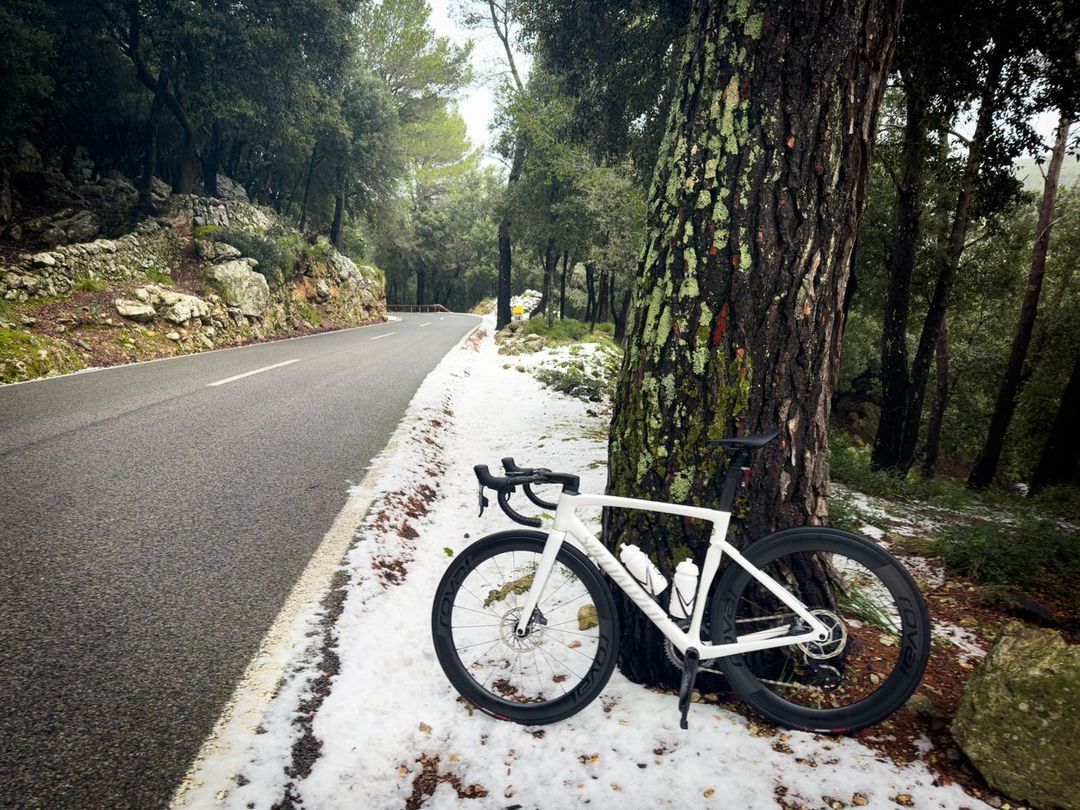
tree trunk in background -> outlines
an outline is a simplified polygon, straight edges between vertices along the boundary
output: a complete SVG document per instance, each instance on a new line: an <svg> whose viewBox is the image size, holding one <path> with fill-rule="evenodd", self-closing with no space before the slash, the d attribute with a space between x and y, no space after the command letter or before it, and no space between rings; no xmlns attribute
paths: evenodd
<svg viewBox="0 0 1080 810"><path fill-rule="evenodd" d="M421 306L425 304L426 288L426 267L422 262L418 264L416 272L416 297L415 302L417 306Z"/></svg>
<svg viewBox="0 0 1080 810"><path fill-rule="evenodd" d="M610 271L602 269L599 274L599 280L596 304L594 311L594 316L592 322L593 327L598 322L606 322L610 320Z"/></svg>
<svg viewBox="0 0 1080 810"><path fill-rule="evenodd" d="M173 187L173 194L188 194L192 192L197 171L196 151L193 133L185 131L182 144L179 167Z"/></svg>
<svg viewBox="0 0 1080 810"><path fill-rule="evenodd" d="M568 272L569 258L569 252L564 252L562 259L562 269L560 283L560 295L559 318L564 320L566 316L566 289Z"/></svg>
<svg viewBox="0 0 1080 810"><path fill-rule="evenodd" d="M310 192L315 170L318 164L317 154L318 144L316 143L312 150L311 156L309 160L305 178L298 229L303 233L306 229L307 223L308 208L310 200Z"/></svg>
<svg viewBox="0 0 1080 810"><path fill-rule="evenodd" d="M204 186L205 193L209 196L215 197L218 195L217 178L219 172L223 147L220 122L215 121L212 128L211 137L202 157L202 163Z"/></svg>
<svg viewBox="0 0 1080 810"><path fill-rule="evenodd" d="M549 239L545 256L544 271L544 299L546 306L544 311L546 315L547 321L549 327L553 325L555 313L554 299L556 271L559 257L554 237Z"/></svg>
<svg viewBox="0 0 1080 810"><path fill-rule="evenodd" d="M160 124L164 106L164 100L163 96L165 79L160 84L162 92L155 93L152 101L149 118L139 185L139 208L142 213L150 212L153 208L152 194L153 182L156 172Z"/></svg>
<svg viewBox="0 0 1080 810"><path fill-rule="evenodd" d="M1080 430L1075 429L1077 416L1080 411L1080 355L1078 355L1064 392L1049 436L1033 472L1030 491L1034 493L1052 485L1080 482L1078 467L1080 460Z"/></svg>
<svg viewBox="0 0 1080 810"><path fill-rule="evenodd" d="M586 279L587 302L584 321L590 323L595 322L594 314L596 305L595 296L595 285L594 266L590 263L586 263L585 267Z"/></svg>
<svg viewBox="0 0 1080 810"><path fill-rule="evenodd" d="M497 296L497 321L496 328L500 329L510 322L512 314L510 304L512 293L512 241L511 237L512 219L508 207L499 224L498 233L499 261ZM522 171L525 157L525 142L520 137L515 144L512 164L507 180L507 197L519 180Z"/></svg>
<svg viewBox="0 0 1080 810"><path fill-rule="evenodd" d="M949 375L950 357L948 331L948 322L947 317L943 321L939 332L936 350L936 372L937 376L935 398L932 404L928 425L925 455L922 467L922 475L928 479L934 476L939 456L944 416L950 390L950 380Z"/></svg>
<svg viewBox="0 0 1080 810"><path fill-rule="evenodd" d="M991 419L987 437L968 479L968 485L975 488L985 488L990 484L996 474L1007 430L1018 401L1025 361L1032 336L1045 272L1059 178L1064 157L1071 120L1062 117L1057 129L1055 141L1045 180L1043 197L1040 206L1032 261L1018 323L1002 383Z"/></svg>
<svg viewBox="0 0 1080 810"><path fill-rule="evenodd" d="M971 141L958 195L948 244L937 262L937 280L932 298L926 315L912 367L899 454L896 463L890 468L905 474L913 464L921 423L922 412L930 367L936 348L938 333L945 316L949 297L966 243L970 206L978 178L983 150L992 131L995 100L1002 69L1002 46L998 45L991 55L981 99L975 131Z"/></svg>
<svg viewBox="0 0 1080 810"><path fill-rule="evenodd" d="M705 439L782 427L782 442L758 453L747 501L752 513L736 521L736 543L788 526L819 523L826 519L828 482L827 427L838 367L843 297L874 144L877 115L899 23L900 0L842 0L829 4L696 1L688 29L687 49L650 196L646 246L638 272L627 344L616 392L609 449L608 491L612 494L716 507L724 454L701 445ZM647 512L606 511L605 544L637 543L669 574L680 557L692 554L700 565L708 540L705 524ZM621 670L635 682L671 682L673 669L664 661L660 635L636 607L620 594Z"/></svg>
<svg viewBox="0 0 1080 810"><path fill-rule="evenodd" d="M347 180L343 175L340 179L338 192L335 197L335 209L330 234L330 240L334 247L340 252L344 252L344 223L346 202L347 186Z"/></svg>
<svg viewBox="0 0 1080 810"><path fill-rule="evenodd" d="M903 168L897 195L896 218L896 235L891 254L889 283L885 307L881 348L881 370L882 398L880 415L871 458L872 464L878 468L889 468L895 466L899 458L909 386L907 336L911 281L915 265L921 221L922 189L927 154L928 99L919 85L918 77L905 76L906 98L906 118L903 146Z"/></svg>
<svg viewBox="0 0 1080 810"><path fill-rule="evenodd" d="M626 332L626 328L632 301L632 291L628 288L624 293L622 303L615 322L614 339L621 344L624 340Z"/></svg>

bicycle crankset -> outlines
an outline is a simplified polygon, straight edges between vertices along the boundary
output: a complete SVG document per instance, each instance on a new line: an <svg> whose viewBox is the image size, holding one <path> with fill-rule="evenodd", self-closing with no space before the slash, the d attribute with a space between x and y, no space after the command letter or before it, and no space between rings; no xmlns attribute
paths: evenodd
<svg viewBox="0 0 1080 810"><path fill-rule="evenodd" d="M682 655L674 646L670 640L664 639L664 651L670 663L681 672L684 668L684 659ZM722 674L720 670L715 668L718 664L719 658L700 659L698 666L699 671L714 674ZM706 645L710 643L707 627L703 629L701 642ZM689 628L689 621L677 622L681 629L685 630Z"/></svg>

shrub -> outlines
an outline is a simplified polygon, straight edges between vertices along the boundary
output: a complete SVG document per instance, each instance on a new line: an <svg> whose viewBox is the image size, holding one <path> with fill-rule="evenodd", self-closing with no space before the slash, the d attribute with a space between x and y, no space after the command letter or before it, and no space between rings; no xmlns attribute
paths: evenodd
<svg viewBox="0 0 1080 810"><path fill-rule="evenodd" d="M255 259L258 263L255 270L264 276L270 284L281 284L287 279L286 267L291 274L293 260L274 238L251 232L233 229L217 228L210 234L214 240L228 244L240 251L243 256Z"/></svg>
<svg viewBox="0 0 1080 810"><path fill-rule="evenodd" d="M555 319L549 327L546 318L539 316L526 321L522 331L524 335L536 334L550 339L554 342L580 342L584 341L597 342L610 341L614 331L613 323L597 323L595 331L590 331L589 324L572 318Z"/></svg>
<svg viewBox="0 0 1080 810"><path fill-rule="evenodd" d="M989 585L1007 585L1039 589L1050 587L1063 592L1073 592L1080 582L1080 555L1075 528L1063 526L1056 521L1024 516L1013 525L983 522L953 526L943 532L937 544L941 558L949 569Z"/></svg>

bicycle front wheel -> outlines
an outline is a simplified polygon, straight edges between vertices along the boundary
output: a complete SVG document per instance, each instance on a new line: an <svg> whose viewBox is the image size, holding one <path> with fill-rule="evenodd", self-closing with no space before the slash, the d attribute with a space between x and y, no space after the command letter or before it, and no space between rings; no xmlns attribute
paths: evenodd
<svg viewBox="0 0 1080 810"><path fill-rule="evenodd" d="M830 630L826 641L780 647L721 659L721 668L732 687L748 705L771 721L790 728L831 733L852 731L880 722L902 706L918 686L929 659L931 636L927 607L915 583L904 567L881 547L860 536L827 527L807 527L787 530L752 544L744 557L801 601ZM741 566L731 565L722 576L712 606L712 626L721 644L761 636L798 635L809 630L803 621Z"/></svg>
<svg viewBox="0 0 1080 810"><path fill-rule="evenodd" d="M463 551L448 568L436 592L432 620L433 638L438 660L454 688L475 706L495 717L529 725L553 723L580 711L600 693L612 673L616 661L618 630L614 599L592 562L576 548L564 543L525 636L518 636L515 632L548 536L539 532L507 531L484 538Z"/></svg>

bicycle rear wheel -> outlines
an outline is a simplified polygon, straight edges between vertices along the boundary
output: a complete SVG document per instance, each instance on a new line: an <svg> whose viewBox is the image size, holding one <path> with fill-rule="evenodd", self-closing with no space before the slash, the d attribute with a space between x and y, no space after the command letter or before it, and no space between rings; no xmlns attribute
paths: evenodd
<svg viewBox="0 0 1080 810"><path fill-rule="evenodd" d="M436 592L432 618L433 639L438 659L452 686L475 706L497 718L535 726L555 722L580 711L598 695L608 680L616 662L618 627L613 597L591 561L573 546L563 544L526 636L519 637L514 633L548 535L514 530L485 537L463 551L447 570Z"/></svg>
<svg viewBox="0 0 1080 810"><path fill-rule="evenodd" d="M925 603L908 571L881 547L859 536L827 527L806 527L784 531L751 545L744 557L802 601L831 631L825 642L795 645L724 658L719 663L728 681L745 702L768 719L786 727L830 733L853 731L881 721L902 706L917 687L929 660L931 632ZM712 626L720 643L730 643L755 633L799 634L809 629L794 613L741 567L733 564L721 577L712 606Z"/></svg>

